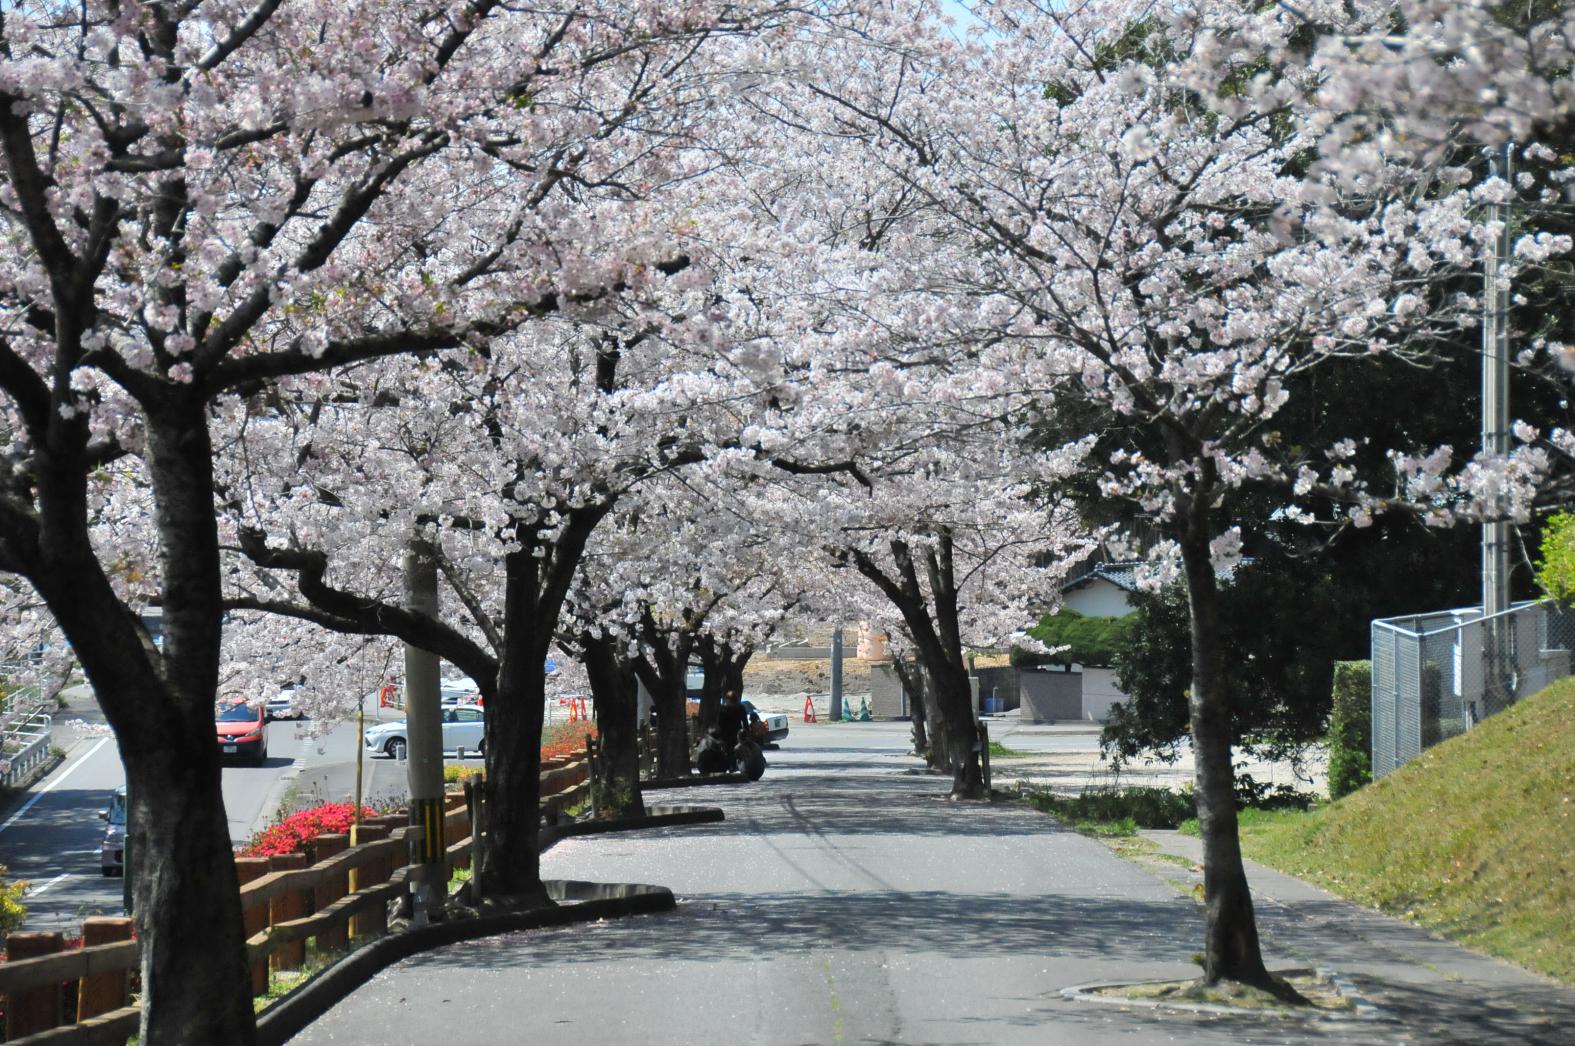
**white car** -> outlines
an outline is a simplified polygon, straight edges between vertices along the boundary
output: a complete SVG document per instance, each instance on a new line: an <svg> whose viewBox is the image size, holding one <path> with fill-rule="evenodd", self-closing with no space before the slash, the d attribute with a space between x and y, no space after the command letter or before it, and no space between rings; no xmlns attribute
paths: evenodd
<svg viewBox="0 0 1575 1046"><path fill-rule="evenodd" d="M764 738L765 742L776 742L787 737L789 733L789 720L787 714L762 712L757 710L756 714L766 727L766 733Z"/></svg>
<svg viewBox="0 0 1575 1046"><path fill-rule="evenodd" d="M462 704L442 709L442 747L445 752L455 752L463 747L465 752L479 755L484 752L484 711L480 705ZM385 754L394 758L408 743L408 728L405 720L378 724L365 731L364 747L370 754Z"/></svg>
<svg viewBox="0 0 1575 1046"><path fill-rule="evenodd" d="M296 684L285 684L277 694L266 702L265 708L267 716L274 720L297 719L303 718L304 713L297 708L295 701L297 690Z"/></svg>
<svg viewBox="0 0 1575 1046"><path fill-rule="evenodd" d="M463 704L478 704L479 686L469 676L456 679L444 679L440 681L440 703L445 709Z"/></svg>

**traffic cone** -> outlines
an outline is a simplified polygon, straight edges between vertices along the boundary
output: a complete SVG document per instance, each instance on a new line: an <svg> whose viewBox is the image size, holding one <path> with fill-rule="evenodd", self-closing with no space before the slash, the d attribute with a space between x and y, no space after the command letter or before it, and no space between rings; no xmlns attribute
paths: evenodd
<svg viewBox="0 0 1575 1046"><path fill-rule="evenodd" d="M861 708L858 717L858 721L863 722L868 722L872 721L872 715L869 706L867 697L861 697Z"/></svg>
<svg viewBox="0 0 1575 1046"><path fill-rule="evenodd" d="M808 723L817 723L816 713L812 698L806 695L803 713L803 722Z"/></svg>

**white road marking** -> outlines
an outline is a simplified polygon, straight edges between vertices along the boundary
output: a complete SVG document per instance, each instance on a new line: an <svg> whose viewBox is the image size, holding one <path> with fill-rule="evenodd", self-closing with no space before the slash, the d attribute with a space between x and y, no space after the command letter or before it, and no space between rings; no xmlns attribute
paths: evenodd
<svg viewBox="0 0 1575 1046"><path fill-rule="evenodd" d="M68 872L59 875L40 886L30 889L26 896L29 898L43 893L73 874Z"/></svg>
<svg viewBox="0 0 1575 1046"><path fill-rule="evenodd" d="M46 794L62 783L102 747L110 742L113 738L103 738L91 748L74 764L63 772L53 781L33 795L22 807L0 826L0 832L4 832L23 816Z"/></svg>

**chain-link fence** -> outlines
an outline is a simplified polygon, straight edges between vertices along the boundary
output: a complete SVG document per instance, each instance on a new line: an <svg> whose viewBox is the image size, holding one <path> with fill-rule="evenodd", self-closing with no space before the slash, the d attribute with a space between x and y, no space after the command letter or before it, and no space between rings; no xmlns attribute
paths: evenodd
<svg viewBox="0 0 1575 1046"><path fill-rule="evenodd" d="M1478 607L1378 620L1372 623L1372 768L1375 777L1389 773L1430 746L1462 732L1489 715L1571 673L1571 652L1575 645L1575 615L1550 602L1525 602L1484 620Z"/></svg>

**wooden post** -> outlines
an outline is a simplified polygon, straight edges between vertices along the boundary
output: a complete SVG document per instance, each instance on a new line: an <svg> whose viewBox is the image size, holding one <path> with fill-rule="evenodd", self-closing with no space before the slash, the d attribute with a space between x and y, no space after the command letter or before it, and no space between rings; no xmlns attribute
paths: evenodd
<svg viewBox="0 0 1575 1046"><path fill-rule="evenodd" d="M307 916L307 891L299 888L292 888L276 893L269 903L269 926ZM277 944L269 958L269 967L274 971L298 969L305 964L305 939ZM307 867L306 854L292 853L269 857L269 871L274 872L299 870Z"/></svg>
<svg viewBox="0 0 1575 1046"><path fill-rule="evenodd" d="M269 906L267 902L255 902L248 905L243 897L243 934L249 938L267 928L269 921ZM269 869L269 859L265 857L235 857L235 863L239 885L243 886L266 875ZM253 996L266 994L268 985L268 966L265 960L251 962L251 983Z"/></svg>
<svg viewBox="0 0 1575 1046"><path fill-rule="evenodd" d="M314 894L314 911L322 911L344 896L348 888L347 873L340 872L322 879ZM317 936L319 948L327 952L343 951L348 945L348 920L342 920L324 931ZM348 835L341 833L326 833L316 837L317 860L321 863L344 852L348 845Z"/></svg>
<svg viewBox="0 0 1575 1046"><path fill-rule="evenodd" d="M79 983L76 1018L78 1023L125 1006L128 1001L128 971L122 970L90 975L82 978ZM83 943L85 947L129 941L133 939L133 920L129 918L93 916L83 920Z"/></svg>
<svg viewBox="0 0 1575 1046"><path fill-rule="evenodd" d="M8 996L5 1005L6 1042L59 1026L62 1008L62 984L56 983L26 990ZM6 947L9 960L34 958L62 952L64 945L63 935L57 931L10 933L6 938Z"/></svg>
<svg viewBox="0 0 1575 1046"><path fill-rule="evenodd" d="M354 916L351 926L352 937L385 933L387 926L387 905L380 902ZM357 889L364 889L387 881L390 874L388 857L379 857L360 865L357 877ZM358 837L362 845L387 839L391 830L387 825L364 822L359 829Z"/></svg>

